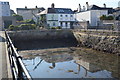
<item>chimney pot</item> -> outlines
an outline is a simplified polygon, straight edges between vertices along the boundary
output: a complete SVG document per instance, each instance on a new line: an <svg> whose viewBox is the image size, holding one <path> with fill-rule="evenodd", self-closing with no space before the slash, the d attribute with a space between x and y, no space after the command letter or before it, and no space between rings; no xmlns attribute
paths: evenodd
<svg viewBox="0 0 120 80"><path fill-rule="evenodd" d="M35 8L38 8L36 5Z"/></svg>
<svg viewBox="0 0 120 80"><path fill-rule="evenodd" d="M55 8L55 6L53 2L51 5L51 8Z"/></svg>
<svg viewBox="0 0 120 80"><path fill-rule="evenodd" d="M104 2L103 6L104 4L104 8L106 8L106 4Z"/></svg>
<svg viewBox="0 0 120 80"><path fill-rule="evenodd" d="M27 9L27 6L25 6L25 9Z"/></svg>

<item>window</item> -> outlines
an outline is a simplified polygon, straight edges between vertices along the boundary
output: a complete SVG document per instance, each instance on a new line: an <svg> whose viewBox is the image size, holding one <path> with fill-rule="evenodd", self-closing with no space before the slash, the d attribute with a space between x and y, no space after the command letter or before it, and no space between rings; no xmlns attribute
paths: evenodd
<svg viewBox="0 0 120 80"><path fill-rule="evenodd" d="M66 17L68 16L66 15L65 15Z"/></svg>
<svg viewBox="0 0 120 80"><path fill-rule="evenodd" d="M55 26L55 22L53 22L53 26Z"/></svg>
<svg viewBox="0 0 120 80"><path fill-rule="evenodd" d="M67 26L67 21L65 24L66 28Z"/></svg>
<svg viewBox="0 0 120 80"><path fill-rule="evenodd" d="M62 22L60 22L60 26L63 26Z"/></svg>
<svg viewBox="0 0 120 80"><path fill-rule="evenodd" d="M73 17L73 15L70 16Z"/></svg>
<svg viewBox="0 0 120 80"><path fill-rule="evenodd" d="M59 16L62 17L62 15Z"/></svg>

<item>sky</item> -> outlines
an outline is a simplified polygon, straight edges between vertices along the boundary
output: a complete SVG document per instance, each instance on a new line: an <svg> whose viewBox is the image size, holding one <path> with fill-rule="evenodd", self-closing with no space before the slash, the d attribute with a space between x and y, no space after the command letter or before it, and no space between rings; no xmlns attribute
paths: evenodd
<svg viewBox="0 0 120 80"><path fill-rule="evenodd" d="M101 7L103 7L104 2L105 3L107 7L111 7L115 8L118 7L118 3L120 0L1 0L4 1L9 1L10 5L10 8L14 10L16 13L16 8L24 8L26 6L29 8L34 8L35 6L42 7L46 8L51 7L51 4L54 3L56 8L71 8L72 10L76 10L78 8L78 4L81 4L81 6L85 6L86 2L90 3L89 4L89 5L93 5L93 4L97 5Z"/></svg>

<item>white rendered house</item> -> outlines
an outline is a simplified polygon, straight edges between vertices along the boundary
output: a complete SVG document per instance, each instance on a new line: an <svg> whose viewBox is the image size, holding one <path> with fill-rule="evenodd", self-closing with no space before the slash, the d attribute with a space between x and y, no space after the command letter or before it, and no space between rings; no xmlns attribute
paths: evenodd
<svg viewBox="0 0 120 80"><path fill-rule="evenodd" d="M73 28L73 24L75 20L74 12L70 9L66 8L54 8L54 4L52 4L52 8L49 8L38 14L40 16L41 15L45 15L46 17L46 22L49 27L55 27L68 28Z"/></svg>
<svg viewBox="0 0 120 80"><path fill-rule="evenodd" d="M103 4L104 7L100 7L95 5L90 5L90 7L87 1L86 4L87 7L85 8L84 6L82 10L80 4L79 5L79 12L77 12L75 13L76 21L77 24L74 25L78 25L79 22L79 24L83 22L88 22L88 24L87 28L95 28L100 25L100 16L104 15L108 15L113 14L114 10L115 9L106 7L106 4Z"/></svg>
<svg viewBox="0 0 120 80"><path fill-rule="evenodd" d="M78 13L75 14L76 18L77 21L80 22L85 21L89 21L90 26L98 26L99 24L98 23L100 20L100 16L104 15L108 15L108 11L106 10L88 10L90 11L86 11Z"/></svg>

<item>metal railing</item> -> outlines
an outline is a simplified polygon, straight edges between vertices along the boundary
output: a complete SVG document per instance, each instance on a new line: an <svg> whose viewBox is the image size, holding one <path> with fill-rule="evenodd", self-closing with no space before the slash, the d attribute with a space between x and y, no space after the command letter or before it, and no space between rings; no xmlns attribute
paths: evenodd
<svg viewBox="0 0 120 80"><path fill-rule="evenodd" d="M13 44L9 36L5 30L6 40L8 51L9 58L12 72L13 78L13 80L32 80L32 79L29 73L24 65L23 60L22 62L22 57L20 56L19 55L17 51L16 50L16 49Z"/></svg>

